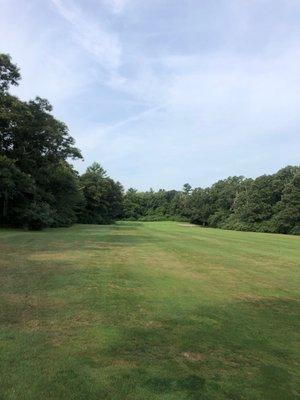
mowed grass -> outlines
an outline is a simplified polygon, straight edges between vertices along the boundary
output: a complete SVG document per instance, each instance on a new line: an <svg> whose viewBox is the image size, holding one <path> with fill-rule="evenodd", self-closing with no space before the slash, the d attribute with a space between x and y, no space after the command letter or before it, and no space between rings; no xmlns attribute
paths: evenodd
<svg viewBox="0 0 300 400"><path fill-rule="evenodd" d="M31 232L0 230L1 329L0 334L0 400L7 400L100 400L211 399L284 400L297 399L299 395L299 354L300 350L299 297L300 237L207 229L174 222L137 223L121 222L112 226L78 225L71 228Z"/></svg>

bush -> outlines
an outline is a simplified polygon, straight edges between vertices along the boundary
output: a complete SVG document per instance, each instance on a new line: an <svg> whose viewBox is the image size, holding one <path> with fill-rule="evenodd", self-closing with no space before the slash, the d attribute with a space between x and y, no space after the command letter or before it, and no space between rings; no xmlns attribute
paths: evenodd
<svg viewBox="0 0 300 400"><path fill-rule="evenodd" d="M222 225L226 223L228 218L229 218L230 214L229 212L224 210L221 210L216 212L208 218L208 225L211 227L222 227Z"/></svg>
<svg viewBox="0 0 300 400"><path fill-rule="evenodd" d="M33 203L24 211L24 226L31 230L40 230L48 226L52 225L54 218L54 212L51 208L47 203Z"/></svg>
<svg viewBox="0 0 300 400"><path fill-rule="evenodd" d="M294 227L289 233L295 235L300 235L300 226L299 224L295 226Z"/></svg>

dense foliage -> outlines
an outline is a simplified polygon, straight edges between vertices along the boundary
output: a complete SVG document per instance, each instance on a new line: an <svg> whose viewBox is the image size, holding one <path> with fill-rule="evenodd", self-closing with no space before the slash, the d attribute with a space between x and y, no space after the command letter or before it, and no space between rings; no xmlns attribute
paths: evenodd
<svg viewBox="0 0 300 400"><path fill-rule="evenodd" d="M40 229L44 227L68 226L75 222L100 224L108 223L121 218L132 220L183 220L206 226L229 229L300 234L300 167L289 166L272 175L264 175L254 179L247 179L241 176L230 177L219 181L208 188L192 188L187 182L181 191L165 190L140 192L131 188L124 194L121 184L108 177L106 172L97 162L89 167L83 175L79 176L68 160L82 158L80 151L74 146L74 139L70 136L66 125L53 117L52 108L48 101L39 97L28 102L22 101L8 92L10 85L17 85L20 78L19 70L12 62L8 55L0 54L0 225Z"/></svg>
<svg viewBox="0 0 300 400"><path fill-rule="evenodd" d="M83 223L98 224L108 223L122 216L122 201L123 189L120 183L115 181L108 177L106 171L97 163L93 163L80 178L80 185L83 191L84 198L84 202L79 215L79 221Z"/></svg>
<svg viewBox="0 0 300 400"><path fill-rule="evenodd" d="M40 229L47 226L67 226L78 220L85 222L109 222L119 215L121 204L121 186L104 175L95 190L91 168L80 178L68 160L82 158L80 151L74 145L74 139L70 136L66 125L54 118L51 114L52 108L48 101L39 97L28 102L22 101L8 92L10 85L17 85L20 78L19 70L11 61L9 55L1 54L0 59L0 224L19 227L27 227L31 229Z"/></svg>
<svg viewBox="0 0 300 400"><path fill-rule="evenodd" d="M185 220L204 226L241 230L300 234L300 167L288 166L271 175L264 175L254 179L249 179L239 176L231 177L219 181L208 188L199 188L191 189L190 185L185 184L182 191L169 191L161 190L157 191L139 192L131 188L124 195L124 217L128 219L153 220L163 220L168 219Z"/></svg>

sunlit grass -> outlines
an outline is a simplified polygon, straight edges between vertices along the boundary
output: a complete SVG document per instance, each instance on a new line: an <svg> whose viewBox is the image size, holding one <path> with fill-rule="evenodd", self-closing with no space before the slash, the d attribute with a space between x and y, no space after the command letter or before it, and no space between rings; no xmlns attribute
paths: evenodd
<svg viewBox="0 0 300 400"><path fill-rule="evenodd" d="M235 399L288 400L297 398L297 379L299 375L299 289L300 237L204 229L174 222L136 223L131 222L108 226L78 225L71 228L32 232L0 230L1 327L0 362L0 400L54 399L142 399Z"/></svg>

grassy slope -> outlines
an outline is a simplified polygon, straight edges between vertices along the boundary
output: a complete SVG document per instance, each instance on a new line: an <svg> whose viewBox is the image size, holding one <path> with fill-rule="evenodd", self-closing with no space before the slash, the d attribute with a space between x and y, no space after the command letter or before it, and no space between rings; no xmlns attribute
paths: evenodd
<svg viewBox="0 0 300 400"><path fill-rule="evenodd" d="M121 223L114 226L79 226L42 232L0 231L0 276L1 282L0 305L0 396L0 400L80 399L84 400L165 399L207 399L288 400L297 398L297 372L299 368L299 284L300 237L216 230L185 226L174 222L153 223Z"/></svg>

